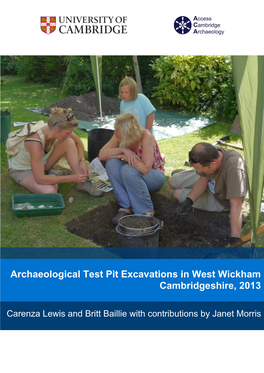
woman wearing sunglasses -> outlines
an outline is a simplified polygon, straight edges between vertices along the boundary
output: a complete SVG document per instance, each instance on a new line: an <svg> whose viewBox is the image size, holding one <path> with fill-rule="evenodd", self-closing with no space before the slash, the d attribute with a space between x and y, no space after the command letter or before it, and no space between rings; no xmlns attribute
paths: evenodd
<svg viewBox="0 0 264 373"><path fill-rule="evenodd" d="M179 214L187 214L190 210L192 206L197 209L217 212L230 211L230 224L231 230L230 245L239 240L242 224L242 203L247 193L246 170L244 158L236 151L229 150L203 142L195 145L189 153L189 161L195 170L182 171L174 174L169 179L169 184L173 189L173 196L180 202L176 212Z"/></svg>
<svg viewBox="0 0 264 373"><path fill-rule="evenodd" d="M60 108L53 108L46 125L36 132L27 137L19 146L19 151L10 161L10 176L14 181L28 189L33 193L57 193L59 183L73 182L77 184L77 190L84 191L94 196L99 196L103 194L102 192L97 190L87 179L90 174L90 170L86 164L84 156L85 156L84 147L82 142L77 135L72 132L78 125L78 121L74 118L71 108L65 111ZM62 156L66 156L67 161L72 169L70 170L65 169L57 170L52 167L59 161Z"/></svg>

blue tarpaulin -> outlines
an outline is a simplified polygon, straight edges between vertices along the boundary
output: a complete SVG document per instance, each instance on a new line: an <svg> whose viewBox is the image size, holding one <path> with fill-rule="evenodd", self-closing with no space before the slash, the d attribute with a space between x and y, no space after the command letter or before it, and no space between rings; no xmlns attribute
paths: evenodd
<svg viewBox="0 0 264 373"><path fill-rule="evenodd" d="M163 110L157 110L155 113L155 118L153 126L155 136L156 140L160 140L174 137L190 133L199 130L216 122L206 118L202 116L193 116L181 114L170 112ZM103 116L102 119L99 117L93 121L89 122L80 120L78 120L79 124L77 128L88 131L95 128L100 128L113 129L114 125L115 119L117 115L111 115L107 116ZM45 115L50 115L42 113L42 108L25 108L28 110Z"/></svg>

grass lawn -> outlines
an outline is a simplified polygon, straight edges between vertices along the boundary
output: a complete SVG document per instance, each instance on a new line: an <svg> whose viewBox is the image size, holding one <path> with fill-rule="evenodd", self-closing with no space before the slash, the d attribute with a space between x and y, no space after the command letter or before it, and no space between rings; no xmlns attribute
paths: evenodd
<svg viewBox="0 0 264 373"><path fill-rule="evenodd" d="M7 159L5 151L5 145L1 143L1 247L97 247L94 243L71 234L65 229L65 224L74 218L76 218L88 210L100 205L107 204L110 200L115 199L113 192L107 193L101 198L94 198L88 195L76 191L76 184L72 183L59 185L59 191L62 195L66 206L62 214L63 215L40 217L16 218L13 212L11 199L13 194L25 194L29 192L11 180L7 167ZM47 120L46 116L33 113L24 107L44 107L64 98L59 89L47 84L35 84L24 81L22 77L6 76L4 84L1 88L1 110L12 107L12 122L23 122L43 120ZM189 169L185 165L185 161L192 146L201 141L213 143L225 135L230 134L230 143L242 145L241 137L229 133L231 123L225 123L220 121L215 124L201 130L186 135L159 141L160 151L166 155L166 162L165 166L167 179L175 168ZM242 236L250 232L250 220L248 199L243 204L243 218L246 223L242 231ZM87 159L87 132L76 129L76 133L83 141L86 151ZM167 182L160 192L171 197L171 191ZM264 247L264 234L259 239L259 246ZM264 215L262 212L259 225L264 224ZM69 197L74 197L74 202L70 205L68 201ZM12 126L11 131L17 129Z"/></svg>

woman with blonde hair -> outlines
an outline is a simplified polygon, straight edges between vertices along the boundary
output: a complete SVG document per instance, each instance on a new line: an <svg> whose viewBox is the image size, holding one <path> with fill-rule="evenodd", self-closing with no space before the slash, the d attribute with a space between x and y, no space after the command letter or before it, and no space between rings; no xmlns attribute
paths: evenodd
<svg viewBox="0 0 264 373"><path fill-rule="evenodd" d="M16 182L34 193L57 193L58 189L58 184L62 183L71 182L77 183L77 190L83 191L95 196L99 196L103 193L96 189L87 178L91 173L85 162L85 155L83 143L73 131L78 125L78 121L75 119L71 109L65 110L56 107L51 110L51 115L46 124L41 129L27 137L19 146L19 151L10 161L10 176ZM53 167L60 159L64 154L72 170L63 169L58 171Z"/></svg>
<svg viewBox="0 0 264 373"><path fill-rule="evenodd" d="M143 128L139 122L138 118L132 114L124 114L117 116L114 127L115 131L113 136L107 144L100 150L99 159L106 161L106 170L119 204L120 208L117 215L112 220L113 224L118 224L118 220L122 217L131 213L140 214L154 215L154 207L151 199L150 192L157 191L164 185L165 179L165 173L164 166L158 145L154 137L149 130Z"/></svg>

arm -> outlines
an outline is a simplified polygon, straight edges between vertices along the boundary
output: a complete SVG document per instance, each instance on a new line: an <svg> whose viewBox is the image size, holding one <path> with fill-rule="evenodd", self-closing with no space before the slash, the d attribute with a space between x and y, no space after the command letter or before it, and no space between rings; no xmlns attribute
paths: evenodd
<svg viewBox="0 0 264 373"><path fill-rule="evenodd" d="M109 159L114 158L122 159L127 162L130 166L135 166L136 163L141 162L140 158L130 149L129 148L119 147L120 143L119 139L114 135L110 141L100 150L99 155L99 159L108 161Z"/></svg>
<svg viewBox="0 0 264 373"><path fill-rule="evenodd" d="M84 158L85 158L85 153L84 146L80 138L73 132L72 132L71 136L75 143L77 150L79 158L79 159Z"/></svg>
<svg viewBox="0 0 264 373"><path fill-rule="evenodd" d="M196 200L207 190L208 182L208 181L207 177L203 177L201 175L199 179L198 179L194 185L192 190L186 199L178 205L177 209L177 213L180 214L186 214L190 211L191 207Z"/></svg>
<svg viewBox="0 0 264 373"><path fill-rule="evenodd" d="M78 183L86 181L88 175L82 174L77 174L62 176L45 175L45 169L42 157L44 153L42 144L36 142L27 143L27 149L30 154L30 158L32 173L35 179L38 184L47 185L54 185L59 183L72 182Z"/></svg>
<svg viewBox="0 0 264 373"><path fill-rule="evenodd" d="M207 177L204 177L200 176L200 177L196 182L194 185L192 190L188 197L194 202L207 190L208 184L209 181L208 181Z"/></svg>
<svg viewBox="0 0 264 373"><path fill-rule="evenodd" d="M75 143L77 150L78 154L78 158L81 172L86 175L89 176L91 172L86 163L85 158L85 153L84 146L81 140L73 131L71 136Z"/></svg>
<svg viewBox="0 0 264 373"><path fill-rule="evenodd" d="M231 198L230 201L231 206L230 211L230 221L231 233L231 237L240 237L242 224L242 197L238 197L236 198Z"/></svg>
<svg viewBox="0 0 264 373"><path fill-rule="evenodd" d="M146 123L146 129L147 129L151 132L152 129L155 116L153 112L152 113L148 115Z"/></svg>
<svg viewBox="0 0 264 373"><path fill-rule="evenodd" d="M120 143L120 142L114 134L113 136L101 149L98 156L99 160L103 160L105 161L109 159L109 157L114 157L123 154L123 148L119 147Z"/></svg>
<svg viewBox="0 0 264 373"><path fill-rule="evenodd" d="M154 143L154 139L153 135L149 132L147 132L147 131L143 133L142 138L142 155L141 160L140 162L136 162L134 166L136 169L144 174L148 174L152 168L153 163L154 159L154 154L153 149Z"/></svg>

